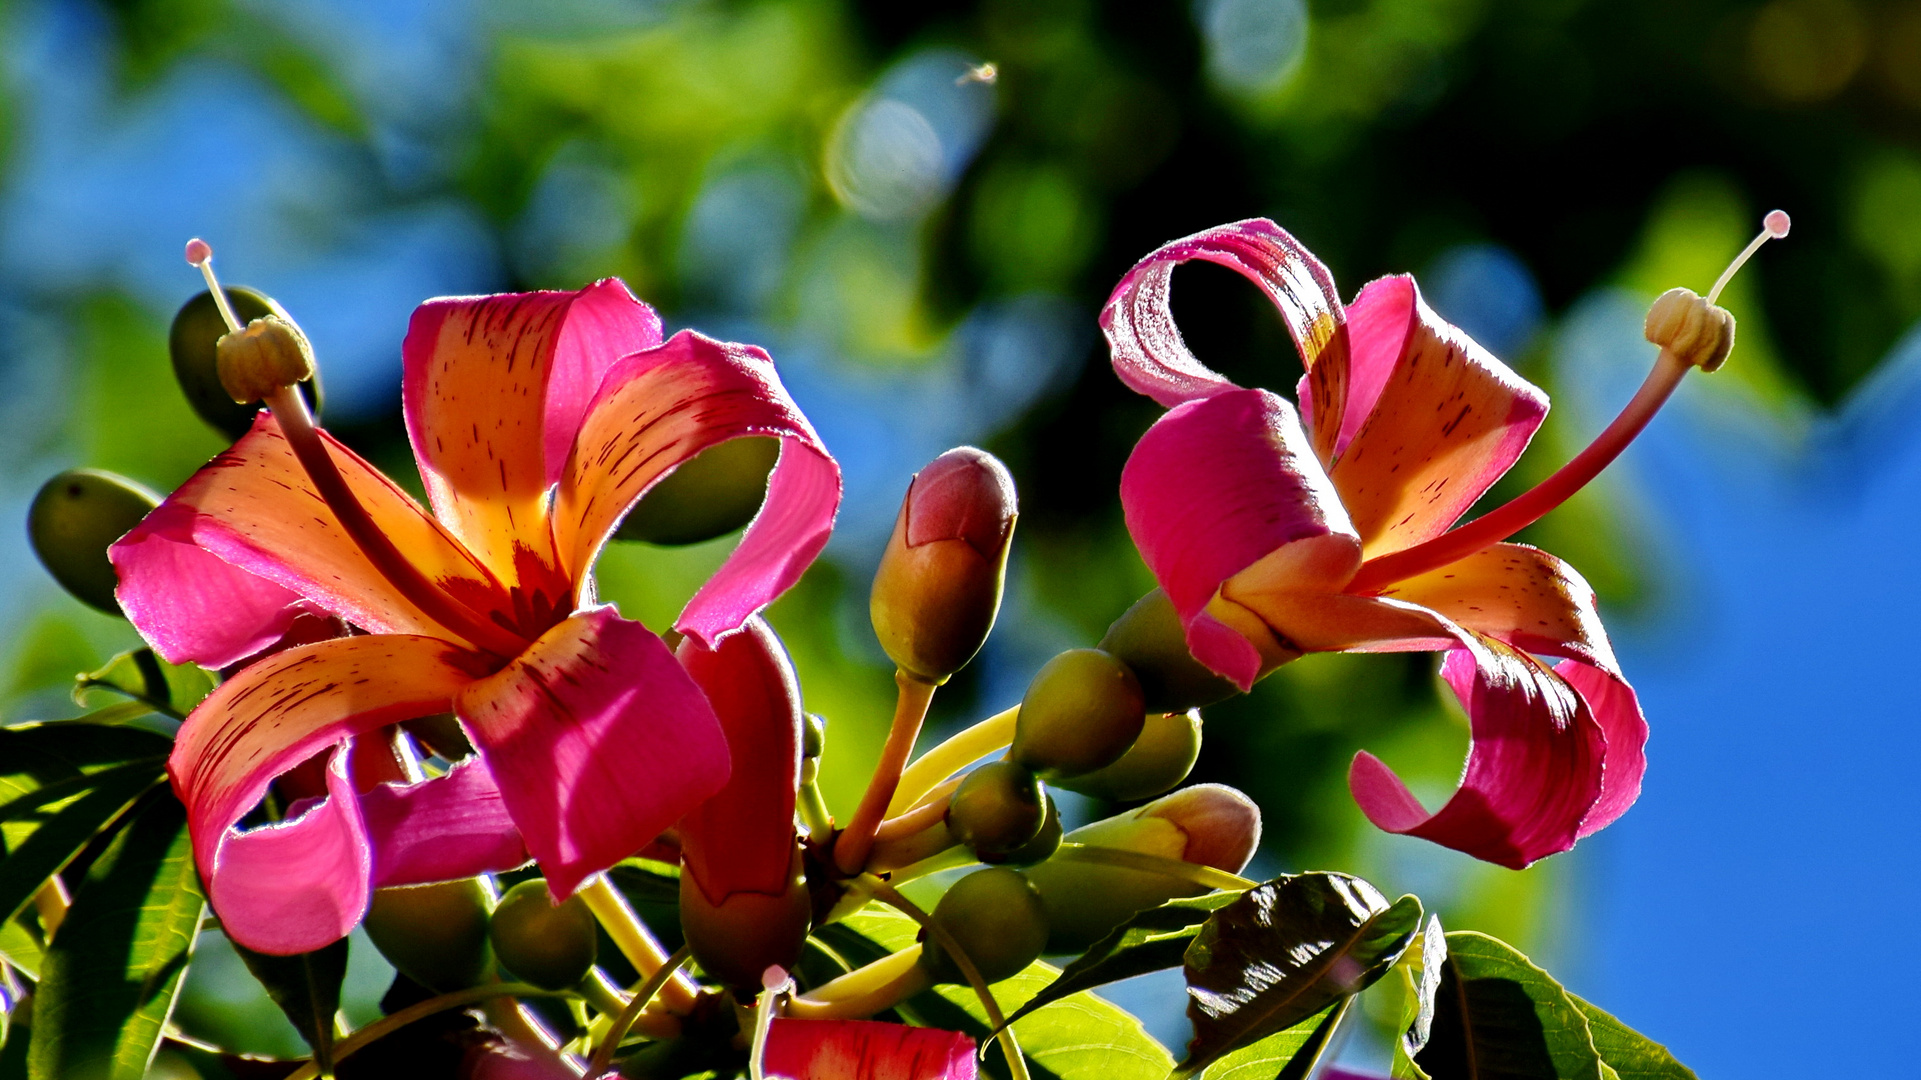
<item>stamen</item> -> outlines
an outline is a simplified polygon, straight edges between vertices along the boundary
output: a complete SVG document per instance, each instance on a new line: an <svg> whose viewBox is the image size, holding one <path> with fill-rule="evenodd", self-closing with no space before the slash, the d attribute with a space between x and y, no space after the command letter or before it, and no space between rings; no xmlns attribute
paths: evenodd
<svg viewBox="0 0 1921 1080"><path fill-rule="evenodd" d="M755 1003L755 1023L749 1061L750 1080L765 1080L764 1057L772 1022L781 1012L781 998L793 992L796 987L794 981L780 965L771 965L764 970L762 979L763 991Z"/></svg>
<svg viewBox="0 0 1921 1080"><path fill-rule="evenodd" d="M225 290L220 284L212 267L213 251L209 243L197 237L188 241L185 248L186 261L200 271L230 332L241 332L243 327L230 303Z"/></svg>
<svg viewBox="0 0 1921 1080"><path fill-rule="evenodd" d="M1762 230L1727 267L1716 281L1706 296L1709 305L1716 303L1720 294L1736 273L1768 240L1787 237L1792 222L1786 212L1774 209L1765 216Z"/></svg>

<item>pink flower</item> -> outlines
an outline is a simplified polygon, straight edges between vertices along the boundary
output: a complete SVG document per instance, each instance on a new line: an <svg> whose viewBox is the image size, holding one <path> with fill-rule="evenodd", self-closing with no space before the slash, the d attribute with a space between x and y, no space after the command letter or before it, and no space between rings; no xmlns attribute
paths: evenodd
<svg viewBox="0 0 1921 1080"><path fill-rule="evenodd" d="M1566 849L1622 814L1639 794L1647 727L1600 624L1591 589L1568 564L1531 546L1497 542L1423 564L1424 544L1441 536L1517 460L1546 414L1547 397L1428 308L1411 278L1397 275L1372 282L1344 309L1325 266L1274 222L1258 219L1215 228L1167 245L1137 264L1116 287L1100 317L1121 379L1170 409L1139 441L1124 470L1121 494L1130 534L1181 617L1192 655L1246 690L1258 676L1309 651L1445 651L1442 674L1469 710L1473 740L1459 789L1440 810L1429 814L1384 763L1362 751L1350 770L1350 788L1368 818L1384 830L1415 835L1512 868ZM1299 408L1268 390L1240 388L1198 362L1181 339L1168 302L1172 268L1193 258L1228 266L1258 285L1280 311L1304 359Z"/></svg>
<svg viewBox="0 0 1921 1080"><path fill-rule="evenodd" d="M324 432L301 434L264 410L250 432L181 487L109 552L120 575L119 600L137 628L169 660L222 668L273 644L304 610L327 611L365 633L281 650L237 672L185 720L168 768L188 812L197 862L228 934L260 952L299 953L343 936L363 916L372 887L448 879L537 859L557 896L642 846L727 782L727 741L707 700L654 632L595 603L590 569L608 534L649 486L708 446L743 435L778 435L783 447L763 507L726 563L681 612L676 629L710 646L790 586L825 544L840 495L839 471L760 350L683 332L663 343L656 313L611 279L578 291L432 300L416 310L403 347L405 420L433 513ZM357 794L343 753L333 750L325 801L270 829L235 830L276 776L356 735L402 719L455 710L479 754L444 777ZM347 492L322 488L296 454L330 456Z"/></svg>
<svg viewBox="0 0 1921 1080"><path fill-rule="evenodd" d="M946 1030L864 1020L809 1020L781 1018L772 1022L765 1050L764 1075L792 1080L973 1080L977 1075L972 1037Z"/></svg>

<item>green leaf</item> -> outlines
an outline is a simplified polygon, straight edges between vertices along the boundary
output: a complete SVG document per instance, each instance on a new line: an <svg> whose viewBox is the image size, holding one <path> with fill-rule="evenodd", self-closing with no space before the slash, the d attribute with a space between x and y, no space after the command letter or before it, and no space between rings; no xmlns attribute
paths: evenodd
<svg viewBox="0 0 1921 1080"><path fill-rule="evenodd" d="M34 979L39 979L43 961L44 950L39 938L18 919L12 919L0 925L0 959Z"/></svg>
<svg viewBox="0 0 1921 1080"><path fill-rule="evenodd" d="M1617 1018L1569 992L1568 997L1587 1019L1594 1047L1605 1063L1614 1069L1622 1080L1697 1080L1694 1072L1676 1060L1666 1047L1649 1039L1628 1027Z"/></svg>
<svg viewBox="0 0 1921 1080"><path fill-rule="evenodd" d="M1350 997L1295 1025L1223 1056L1207 1067L1203 1080L1305 1080L1326 1050L1334 1032L1354 999Z"/></svg>
<svg viewBox="0 0 1921 1080"><path fill-rule="evenodd" d="M1447 955L1437 996L1433 1025L1427 1045L1413 1060L1433 1080L1612 1080L1614 1074L1597 1053L1587 1017L1555 980L1507 944L1477 932L1459 931L1446 934Z"/></svg>
<svg viewBox="0 0 1921 1080"><path fill-rule="evenodd" d="M1196 1032L1176 1077L1194 1076L1218 1057L1295 1025L1367 987L1392 968L1409 945L1421 921L1421 903L1407 895L1390 905L1369 883L1349 875L1321 872L1283 877L1252 889L1211 916L1187 951L1185 969L1189 987L1188 1014Z"/></svg>
<svg viewBox="0 0 1921 1080"><path fill-rule="evenodd" d="M1411 953L1401 966L1405 992L1405 1009L1402 1019L1403 1035L1396 1043L1392 1073L1397 1077L1427 1079L1413 1060L1425 1047L1430 1039L1440 985L1448 954L1445 934L1439 915L1430 915L1421 936L1419 954Z"/></svg>
<svg viewBox="0 0 1921 1080"><path fill-rule="evenodd" d="M141 1080L150 1064L187 968L204 905L194 865L183 807L169 795L161 794L144 802L129 824L91 865L46 953L44 975L34 997L28 1065L33 1080L78 1077L102 1080Z"/></svg>
<svg viewBox="0 0 1921 1080"><path fill-rule="evenodd" d="M1228 891L1172 901L1159 907L1141 910L1063 969L1061 976L1011 1017L1010 1021L1073 993L1128 978L1181 965L1189 943L1200 933L1200 927L1212 913L1239 898L1242 893Z"/></svg>
<svg viewBox="0 0 1921 1080"><path fill-rule="evenodd" d="M63 781L26 793L0 807L0 834L15 833L6 837L8 850L0 864L0 918L13 919L49 878L68 864L95 836L123 819L126 811L142 795L161 782L164 766L161 760L127 764L90 775Z"/></svg>
<svg viewBox="0 0 1921 1080"><path fill-rule="evenodd" d="M215 676L194 664L174 665L161 659L149 648L142 647L119 654L98 670L76 676L72 697L77 706L92 708L115 697L124 697L148 707L145 711L157 712L182 720L215 686Z"/></svg>
<svg viewBox="0 0 1921 1080"><path fill-rule="evenodd" d="M339 1010L342 985L346 972L350 939L344 938L309 953L287 956L262 954L233 942L237 954L313 1050L324 1072L331 1069L335 1018Z"/></svg>

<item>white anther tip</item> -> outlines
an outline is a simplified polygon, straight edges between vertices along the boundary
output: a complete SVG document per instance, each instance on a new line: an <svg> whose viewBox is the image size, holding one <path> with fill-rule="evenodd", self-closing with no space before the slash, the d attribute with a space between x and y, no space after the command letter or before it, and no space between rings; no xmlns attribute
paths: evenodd
<svg viewBox="0 0 1921 1080"><path fill-rule="evenodd" d="M1790 216L1784 211L1778 209L1769 212L1764 218L1763 225L1770 237L1778 239L1786 237L1789 233L1791 224Z"/></svg>
<svg viewBox="0 0 1921 1080"><path fill-rule="evenodd" d="M201 266L211 259L213 253L210 245L201 238L196 237L189 240L185 246L185 259L188 264L197 267Z"/></svg>

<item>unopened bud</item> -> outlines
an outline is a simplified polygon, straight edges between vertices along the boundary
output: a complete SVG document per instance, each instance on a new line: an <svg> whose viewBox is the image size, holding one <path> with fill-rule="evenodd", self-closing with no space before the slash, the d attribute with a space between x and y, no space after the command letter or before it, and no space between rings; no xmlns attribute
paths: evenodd
<svg viewBox="0 0 1921 1080"><path fill-rule="evenodd" d="M1066 835L1064 842L1133 851L1234 872L1242 869L1257 847L1260 834L1259 810L1244 794L1222 785L1204 784L1186 788L1134 810L1087 825ZM1146 871L1057 857L1025 871L1042 896L1050 932L1048 953L1081 952L1139 911L1207 890L1182 878Z"/></svg>
<svg viewBox="0 0 1921 1080"><path fill-rule="evenodd" d="M998 612L1011 537L1018 511L1012 477L995 457L969 446L943 453L913 478L873 585L869 612L882 646L903 672L927 683L942 683L967 663L984 643Z"/></svg>
<svg viewBox="0 0 1921 1080"><path fill-rule="evenodd" d="M1138 680L1125 663L1100 649L1076 649L1062 652L1047 662L1035 676L1022 700L1011 750L1011 759L1051 780L1085 774L1117 761L1139 737L1145 720L1144 698Z"/></svg>
<svg viewBox="0 0 1921 1080"><path fill-rule="evenodd" d="M696 544L730 533L750 523L764 501L769 475L779 455L781 440L767 435L732 439L709 447L662 478L637 502L618 528L615 537L666 546Z"/></svg>
<svg viewBox="0 0 1921 1080"><path fill-rule="evenodd" d="M485 980L493 967L489 941L489 891L477 878L426 885L376 890L363 926L375 945L400 973L437 992L447 993L478 985Z"/></svg>
<svg viewBox="0 0 1921 1080"><path fill-rule="evenodd" d="M236 403L245 405L267 398L280 389L293 386L311 378L315 370L311 347L305 336L293 322L279 315L267 315L253 320L242 330L228 333L218 340L216 348L217 370L222 387Z"/></svg>
<svg viewBox="0 0 1921 1080"><path fill-rule="evenodd" d="M544 989L561 990L576 986L592 966L597 956L597 924L584 899L577 893L557 906L553 904L544 879L531 879L515 885L503 895L490 920L489 937L498 961L515 977Z"/></svg>
<svg viewBox="0 0 1921 1080"><path fill-rule="evenodd" d="M694 874L682 869L679 911L685 940L705 972L729 987L751 993L770 963L789 968L798 962L812 921L813 903L803 871L801 850L795 845L785 890L776 894L751 891L734 891L717 903L709 899Z"/></svg>
<svg viewBox="0 0 1921 1080"><path fill-rule="evenodd" d="M945 822L955 838L987 861L997 861L1035 839L1046 819L1046 799L1033 772L1011 761L1000 761L981 766L965 777L950 799Z"/></svg>
<svg viewBox="0 0 1921 1080"><path fill-rule="evenodd" d="M1709 372L1717 370L1727 359L1735 342L1735 320L1727 310L1711 303L1689 289L1676 287L1661 295L1649 309L1645 325L1645 338L1683 361Z"/></svg>
<svg viewBox="0 0 1921 1080"><path fill-rule="evenodd" d="M1086 795L1116 801L1128 801L1155 796L1172 789L1186 779L1198 757L1202 740L1202 723L1198 709L1175 713L1156 713L1148 715L1139 738L1119 760L1088 774L1056 781L1058 786Z"/></svg>
<svg viewBox="0 0 1921 1080"><path fill-rule="evenodd" d="M131 480L101 470L77 469L58 474L43 485L32 502L27 519L30 543L45 568L63 588L85 603L111 614L121 613L115 597L117 578L106 549L130 530L158 504L157 496Z"/></svg>
<svg viewBox="0 0 1921 1080"><path fill-rule="evenodd" d="M1234 684L1197 661L1189 650L1178 614L1165 592L1157 588L1138 601L1112 624L1098 646L1125 662L1139 680L1147 711L1176 713L1224 700L1238 692Z"/></svg>
<svg viewBox="0 0 1921 1080"><path fill-rule="evenodd" d="M994 983L1016 975L1040 956L1049 938L1041 897L1021 871L992 866L959 879L941 898L931 915L935 924L947 932L978 970L983 982ZM928 933L924 941L920 964L939 982L964 982L964 975L936 936Z"/></svg>
<svg viewBox="0 0 1921 1080"><path fill-rule="evenodd" d="M1042 796L1045 803L1045 817L1040 829L1033 838L1013 850L997 855L976 851L976 856L985 864L1027 867L1044 861L1057 851L1063 839L1063 829L1056 801L1042 788Z"/></svg>
<svg viewBox="0 0 1921 1080"><path fill-rule="evenodd" d="M229 331L211 291L204 291L187 301L175 316L169 332L169 351L175 376L191 408L204 421L233 439L245 434L252 424L258 408L234 402L220 380L218 361L218 343ZM271 298L253 289L241 286L228 286L223 291L239 319L249 321L269 316L288 316ZM303 394L314 411L319 412L318 378L303 385Z"/></svg>

